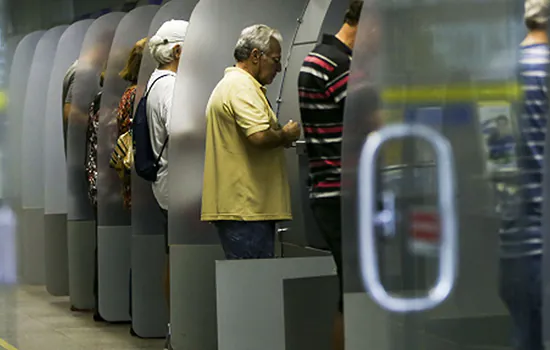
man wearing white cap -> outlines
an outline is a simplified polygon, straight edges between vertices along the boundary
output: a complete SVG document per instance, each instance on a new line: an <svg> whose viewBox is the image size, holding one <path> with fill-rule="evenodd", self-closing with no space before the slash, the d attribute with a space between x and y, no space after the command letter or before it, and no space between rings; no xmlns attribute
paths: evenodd
<svg viewBox="0 0 550 350"><path fill-rule="evenodd" d="M155 157L160 160L160 168L158 172L157 179L152 186L153 192L164 218L164 230L167 254L164 284L165 295L168 305L170 305L170 295L168 231L168 142L172 103L177 71L189 22L181 20L172 20L163 24L156 34L149 40L149 47L152 55L159 65L153 73L147 85L148 96L147 101L147 114L151 144ZM170 324L165 349L172 349L170 342Z"/></svg>
<svg viewBox="0 0 550 350"><path fill-rule="evenodd" d="M518 185L517 197L503 203L503 212L507 215L503 217L500 231L501 255L500 294L513 320L515 349L528 350L543 350L542 331L542 296L541 269L542 255L543 167L544 151L548 114L548 102L547 83L550 54L547 31L547 27L550 11L550 0L525 0L525 24L529 32L520 47L519 74L518 79L523 91L523 104L517 120L519 130L517 143Z"/></svg>

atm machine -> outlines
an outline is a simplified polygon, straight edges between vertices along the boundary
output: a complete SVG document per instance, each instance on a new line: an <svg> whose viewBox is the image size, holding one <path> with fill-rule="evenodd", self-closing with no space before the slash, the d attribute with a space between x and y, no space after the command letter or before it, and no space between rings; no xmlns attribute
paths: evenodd
<svg viewBox="0 0 550 350"><path fill-rule="evenodd" d="M348 6L348 1L310 0L306 6L303 14L298 20L296 31L283 73L283 80L277 104L277 115L282 124L290 120L300 121L300 113L298 95L298 76L304 59L315 46L323 34L336 34L342 25L344 16ZM305 142L302 134L302 139L298 141L294 147L287 150L286 155L291 193L293 220L287 223L282 224L278 231L281 244L281 250L280 254L284 257L321 256L329 254L327 245L319 231L310 206L308 182L309 174L309 168Z"/></svg>
<svg viewBox="0 0 550 350"><path fill-rule="evenodd" d="M344 297L347 349L458 349L511 348L511 321L498 293L498 233L501 217L498 199L502 179L516 170L513 165L495 164L487 155L487 126L496 115L504 115L513 123L519 96L515 73L518 47L523 33L521 3L510 1L373 1L364 7L354 54L345 119L343 181L347 186L343 200L345 293ZM383 126L376 128L371 123L377 115L382 116Z"/></svg>

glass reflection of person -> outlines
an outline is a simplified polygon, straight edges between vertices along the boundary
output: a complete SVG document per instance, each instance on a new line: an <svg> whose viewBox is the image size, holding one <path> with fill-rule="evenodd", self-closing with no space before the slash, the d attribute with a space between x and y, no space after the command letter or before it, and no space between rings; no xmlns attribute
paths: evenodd
<svg viewBox="0 0 550 350"><path fill-rule="evenodd" d="M94 44L84 48L83 55L69 67L66 73L63 82L62 109L65 152L67 156L67 150L69 119L71 117L71 123L79 126L86 125L88 118L88 108L100 89L98 83L101 71L99 71L106 61L109 53L110 47L114 33L112 30L108 30L100 33ZM77 76L79 83L77 86Z"/></svg>
<svg viewBox="0 0 550 350"><path fill-rule="evenodd" d="M543 164L548 112L548 96L547 89L548 67L550 60L550 50L547 32L550 13L550 0L525 0L525 24L529 32L520 47L519 64L519 81L524 95L522 109L518 119L519 138L517 147L518 157L517 161L518 165L517 196L513 197L501 204L507 216L502 215L500 233L501 252L500 267L500 295L508 309L513 321L514 331L514 344L517 349L526 350L540 350L544 349L542 335L542 296L541 267L543 247L542 243L543 181Z"/></svg>
<svg viewBox="0 0 550 350"><path fill-rule="evenodd" d="M254 25L243 30L234 50L235 66L226 69L224 76L212 92L206 111L206 146L201 219L215 224L227 259L255 259L274 258L275 222L291 219L290 193L284 152L284 148L300 137L300 129L297 123L290 121L284 127L280 126L267 98L265 86L271 84L281 70L282 48L282 37L278 31L264 25Z"/></svg>
<svg viewBox="0 0 550 350"><path fill-rule="evenodd" d="M156 158L160 160L160 168L158 172L157 179L152 186L152 190L164 219L163 231L165 238L166 256L164 283L165 298L170 307L170 276L168 234L168 211L169 207L168 168L168 139L170 131L171 111L176 78L180 60L182 55L182 50L189 22L181 20L171 20L163 24L149 42L149 49L158 66L149 79L146 89L148 96L146 108L152 148ZM165 349L172 349L171 342L170 325L169 323Z"/></svg>
<svg viewBox="0 0 550 350"><path fill-rule="evenodd" d="M487 140L489 151L489 157L492 161L503 164L511 163L515 147L514 137L511 130L509 118L504 115L501 115L496 118L496 128L490 135Z"/></svg>
<svg viewBox="0 0 550 350"><path fill-rule="evenodd" d="M120 77L129 83L129 85L122 96L117 109L117 116L116 114L118 137L130 131L131 123L133 115L137 86L139 72L143 55L143 51L148 38L144 38L136 43L130 53L124 69L119 74ZM131 209L131 173L127 172L118 175L122 181L122 195L124 207L129 210Z"/></svg>

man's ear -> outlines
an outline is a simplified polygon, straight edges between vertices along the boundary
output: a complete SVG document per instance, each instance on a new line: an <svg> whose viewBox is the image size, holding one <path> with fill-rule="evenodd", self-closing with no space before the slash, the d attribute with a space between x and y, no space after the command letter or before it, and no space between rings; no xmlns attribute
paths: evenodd
<svg viewBox="0 0 550 350"><path fill-rule="evenodd" d="M260 50L259 50L255 48L255 49L252 50L251 57L254 63L258 63L261 57L261 53Z"/></svg>
<svg viewBox="0 0 550 350"><path fill-rule="evenodd" d="M178 45L174 47L173 52L175 59L179 59L181 57L182 49L181 45Z"/></svg>

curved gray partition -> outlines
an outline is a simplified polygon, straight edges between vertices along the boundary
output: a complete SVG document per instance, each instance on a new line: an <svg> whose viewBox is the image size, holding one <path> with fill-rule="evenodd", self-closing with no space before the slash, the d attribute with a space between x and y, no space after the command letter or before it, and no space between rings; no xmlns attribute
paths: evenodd
<svg viewBox="0 0 550 350"><path fill-rule="evenodd" d="M135 42L148 36L148 28L159 6L150 5L137 8L128 13L120 22L117 28L109 56L106 72L100 112L98 140L98 272L99 312L104 319L111 322L120 321L129 321L130 302L129 297L130 289L131 237L132 233L130 211L123 208L122 194L122 184L117 174L109 165L110 156L116 144L118 133L116 115L119 103L128 85L118 74L124 67Z"/></svg>
<svg viewBox="0 0 550 350"><path fill-rule="evenodd" d="M55 54L60 37L68 26L59 26L46 32L38 42L29 75L23 115L21 146L21 160L22 166L21 189L22 199L21 238L25 243L23 249L23 258L26 264L25 275L26 282L30 284L45 284L44 201L44 154L43 149L44 143L45 107L47 100L47 86L51 76Z"/></svg>
<svg viewBox="0 0 550 350"><path fill-rule="evenodd" d="M151 189L151 184L143 180L133 173L132 180L132 324L134 332L142 337L163 337L166 333L166 326L168 322L168 312L163 290L163 278L166 257L165 252L165 243L163 233L162 218ZM149 31L149 37L155 34L163 23L172 19L181 19L188 20L198 0L173 0L162 6L153 19ZM140 98L152 72L156 67L156 63L150 54L149 50L145 50L140 71L136 100Z"/></svg>
<svg viewBox="0 0 550 350"><path fill-rule="evenodd" d="M93 289L95 266L96 226L94 218L94 210L91 205L87 193L88 188L85 172L85 153L89 106L100 89L100 75L107 61L112 42L117 27L125 13L115 12L103 16L94 21L89 28L84 39L75 76L73 91L71 111L69 117L67 140L67 171L68 191L67 195L68 221L69 273L69 285L71 302L73 307L80 310L93 309L95 302Z"/></svg>
<svg viewBox="0 0 550 350"><path fill-rule="evenodd" d="M221 0L201 0L193 13L178 74L173 108L169 154L170 208L169 223L171 254L172 295L179 296L172 300L171 315L173 338L175 348L217 349L216 316L215 260L224 258L212 225L200 221L201 197L203 178L205 135L205 108L211 92L223 76L225 68L234 65L233 50L240 33L244 27L257 23L264 23L280 30L285 40L283 44L283 55L287 55L297 26L297 20L306 8L307 0L250 1L240 0L229 2ZM281 74L268 88L268 96L271 101L276 101L282 79Z"/></svg>
<svg viewBox="0 0 550 350"><path fill-rule="evenodd" d="M315 46L319 38L323 33L336 34L342 25L345 12L348 6L348 2L335 0L310 0L302 18L299 29L293 43L284 81L278 111L279 118L283 124L292 119L296 120L300 114L297 83L300 70L304 59ZM291 189L293 220L285 225L288 230L280 236L282 242L301 247L310 247L324 249L328 247L320 234L312 213L309 202L308 180L309 166L304 144L298 144L298 148L290 148L286 153Z"/></svg>
<svg viewBox="0 0 550 350"><path fill-rule="evenodd" d="M5 60L5 74L2 86L6 104L2 107L1 118L0 141L1 167L1 199L9 199L9 189L11 184L9 182L9 170L8 156L10 131L9 126L10 127L8 111L8 104L7 104L10 86L10 73L12 69L13 59L17 48L23 36L15 36L7 39L3 56Z"/></svg>
<svg viewBox="0 0 550 350"><path fill-rule="evenodd" d="M29 75L36 47L44 32L43 30L26 35L21 41L17 47L14 56L10 74L8 114L8 121L9 127L7 162L9 170L7 174L9 186L7 189L7 195L16 214L19 224L22 218L21 195L21 158L22 154L21 149L21 143L23 116L24 107ZM22 282L26 282L25 278L26 274L26 269L30 268L27 264L23 252L23 248L27 242L23 240L21 225L17 225L17 237L18 275Z"/></svg>
<svg viewBox="0 0 550 350"><path fill-rule="evenodd" d="M73 24L64 32L59 41L55 55L54 64L48 86L44 132L44 216L45 252L46 286L49 293L55 296L69 295L69 277L67 233L67 178L62 116L63 101L62 100L63 80L67 70L79 56L85 35L93 20L84 20Z"/></svg>

